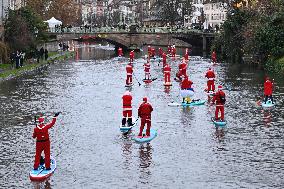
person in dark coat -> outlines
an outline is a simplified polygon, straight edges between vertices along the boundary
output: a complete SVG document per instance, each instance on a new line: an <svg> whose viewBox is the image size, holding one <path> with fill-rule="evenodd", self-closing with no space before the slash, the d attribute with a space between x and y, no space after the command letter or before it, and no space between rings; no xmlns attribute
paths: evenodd
<svg viewBox="0 0 284 189"><path fill-rule="evenodd" d="M48 50L46 48L44 52L45 58L46 61L48 58Z"/></svg>
<svg viewBox="0 0 284 189"><path fill-rule="evenodd" d="M20 66L20 63L21 55L19 51L17 51L16 54L15 58L16 64L16 68L17 70Z"/></svg>
<svg viewBox="0 0 284 189"><path fill-rule="evenodd" d="M40 52L40 57L43 61L44 52L44 49L45 48L41 47Z"/></svg>

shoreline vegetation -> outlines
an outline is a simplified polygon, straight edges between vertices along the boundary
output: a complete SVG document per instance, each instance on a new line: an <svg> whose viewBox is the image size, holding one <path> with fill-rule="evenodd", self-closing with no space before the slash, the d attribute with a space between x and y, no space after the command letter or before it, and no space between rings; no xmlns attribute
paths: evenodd
<svg viewBox="0 0 284 189"><path fill-rule="evenodd" d="M31 59L25 60L24 65L24 66L19 68L19 69L14 68L12 64L11 63L5 64L0 64L0 82L3 81L9 80L14 78L23 76L24 75L33 73L35 70L42 69L46 67L51 64L53 64L59 61L63 61L71 58L74 57L74 52L73 52L67 51L69 52L50 52L49 55L50 57L46 60L40 60L40 62L38 64L36 60Z"/></svg>

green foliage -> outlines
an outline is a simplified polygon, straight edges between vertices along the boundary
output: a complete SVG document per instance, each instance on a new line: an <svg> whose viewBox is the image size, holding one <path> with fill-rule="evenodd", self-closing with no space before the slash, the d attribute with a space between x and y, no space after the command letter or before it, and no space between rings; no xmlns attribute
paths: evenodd
<svg viewBox="0 0 284 189"><path fill-rule="evenodd" d="M227 19L223 24L221 33L215 40L212 48L215 48L219 53L221 58L226 59L232 62L241 62L241 57L248 55L253 57L255 61L264 64L267 62L267 67L272 68L273 64L277 64L278 68L284 69L282 64L277 63L276 59L284 56L284 5L283 1L273 0L275 1L259 1L249 8L233 8L228 12Z"/></svg>
<svg viewBox="0 0 284 189"><path fill-rule="evenodd" d="M44 23L37 14L33 12L30 8L25 7L18 10L10 10L9 9L8 18L5 22L5 40L10 46L12 50L23 50L27 51L27 50L35 47L37 42L38 41L42 40L46 40L46 37L45 32L47 28L47 24Z"/></svg>

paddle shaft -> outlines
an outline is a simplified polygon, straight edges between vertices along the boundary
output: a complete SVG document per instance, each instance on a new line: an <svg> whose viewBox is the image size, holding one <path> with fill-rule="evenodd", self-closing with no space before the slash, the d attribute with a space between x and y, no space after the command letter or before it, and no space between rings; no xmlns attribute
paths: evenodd
<svg viewBox="0 0 284 189"><path fill-rule="evenodd" d="M127 135L131 130L134 126L130 128L127 132L126 132L122 134ZM139 117L138 117L134 123L136 123L138 122ZM135 124L135 125L136 125L137 124Z"/></svg>
<svg viewBox="0 0 284 189"><path fill-rule="evenodd" d="M138 79L137 79L135 74L134 73L133 71L133 75L137 82L138 82L139 86L141 85L141 84Z"/></svg>

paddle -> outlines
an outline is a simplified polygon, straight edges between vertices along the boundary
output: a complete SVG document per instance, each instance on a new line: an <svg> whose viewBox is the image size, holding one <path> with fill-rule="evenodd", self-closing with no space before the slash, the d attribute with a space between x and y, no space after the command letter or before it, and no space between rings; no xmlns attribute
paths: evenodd
<svg viewBox="0 0 284 189"><path fill-rule="evenodd" d="M134 126L130 128L127 132L123 133L123 135L127 135L136 124L134 124ZM134 123L138 123L137 122L139 118L140 117L138 117Z"/></svg>
<svg viewBox="0 0 284 189"><path fill-rule="evenodd" d="M133 71L133 75L137 82L138 82L139 86L141 86L141 84L136 77Z"/></svg>

